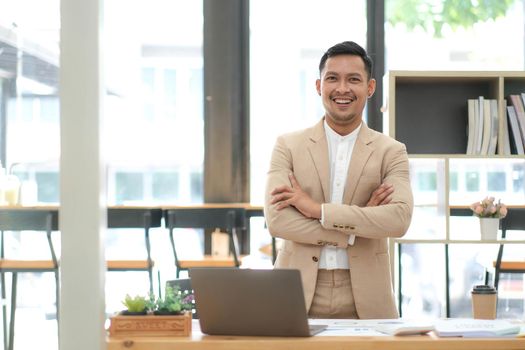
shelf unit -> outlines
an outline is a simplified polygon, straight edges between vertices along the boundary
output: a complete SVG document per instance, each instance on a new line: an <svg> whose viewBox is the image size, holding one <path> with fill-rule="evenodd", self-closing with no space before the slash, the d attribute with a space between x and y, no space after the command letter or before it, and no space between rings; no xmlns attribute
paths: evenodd
<svg viewBox="0 0 525 350"><path fill-rule="evenodd" d="M396 243L398 243L398 258L400 258L400 246L408 244L442 244L445 250L446 278L446 316L450 315L448 248L449 244L499 244L503 241L484 242L468 239L459 239L451 236L451 207L470 203L458 203L450 199L451 187L451 163L464 159L486 161L507 159L520 162L525 160L524 155L503 155L503 146L498 142L497 155L488 156L466 155L468 120L467 99L476 99L480 96L498 100L499 135L498 140L503 138L503 124L506 120L506 96L525 92L525 71L389 71L384 78L383 129L386 134L405 144L411 162L435 162L436 184L436 195L432 202L415 200L416 209L432 207L438 218L443 218L434 229L441 233L438 237L411 237L394 240L390 243L392 267L398 266L397 281L399 296L399 302L401 306L400 260L395 262ZM504 243L521 244L525 241L504 241ZM432 225L424 220L420 220L420 224ZM515 204L521 205L525 204L525 200ZM414 216L413 223L419 219ZM480 196L487 195L483 191Z"/></svg>
<svg viewBox="0 0 525 350"><path fill-rule="evenodd" d="M499 137L502 138L502 126L506 117L505 98L510 94L525 92L525 72L521 71L495 72L463 71L390 71L384 78L385 94L383 129L388 135L402 142L406 145L409 154L465 154L467 143L467 99L477 98L481 96L497 100L499 109L500 131ZM502 147L498 144L498 153L502 154ZM429 129L432 133L422 133Z"/></svg>

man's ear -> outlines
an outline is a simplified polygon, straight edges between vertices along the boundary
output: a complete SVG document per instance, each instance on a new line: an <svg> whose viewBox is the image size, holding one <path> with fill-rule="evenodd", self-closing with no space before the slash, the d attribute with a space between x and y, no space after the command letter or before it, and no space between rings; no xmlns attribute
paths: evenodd
<svg viewBox="0 0 525 350"><path fill-rule="evenodd" d="M320 97L321 95L321 83L320 79L317 79L316 82L316 88L317 92L319 95Z"/></svg>
<svg viewBox="0 0 525 350"><path fill-rule="evenodd" d="M374 79L370 79L368 83L368 98L372 97L375 91L376 87L376 80Z"/></svg>

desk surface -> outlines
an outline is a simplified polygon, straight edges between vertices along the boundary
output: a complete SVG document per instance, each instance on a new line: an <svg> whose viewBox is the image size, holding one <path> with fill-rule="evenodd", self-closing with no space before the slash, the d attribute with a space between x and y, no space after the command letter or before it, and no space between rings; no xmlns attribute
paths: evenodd
<svg viewBox="0 0 525 350"><path fill-rule="evenodd" d="M248 203L205 203L201 204L181 205L157 205L159 206L151 205L116 205L108 206L109 209L161 209L165 210L186 209L227 208L242 208L251 211L263 210L263 206L255 205ZM16 205L12 206L0 205L0 210L24 210L28 211L35 210L57 210L61 207L58 205L38 205L28 206Z"/></svg>
<svg viewBox="0 0 525 350"><path fill-rule="evenodd" d="M185 350L197 349L202 350L222 349L235 350L278 350L293 349L316 350L340 350L344 349L357 350L462 350L504 350L525 349L525 338L480 338L474 339L452 338L438 338L432 334L423 336L403 336L395 337L391 336L379 337L348 336L334 337L320 336L304 338L250 337L228 336L210 336L195 333L190 337L146 337L108 338L107 350L166 350L170 349Z"/></svg>

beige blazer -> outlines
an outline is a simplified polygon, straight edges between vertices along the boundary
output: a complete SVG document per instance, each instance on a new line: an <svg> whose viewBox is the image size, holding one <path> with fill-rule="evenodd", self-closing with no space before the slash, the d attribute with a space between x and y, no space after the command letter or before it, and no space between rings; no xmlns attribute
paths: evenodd
<svg viewBox="0 0 525 350"><path fill-rule="evenodd" d="M323 245L331 245L347 249L351 274L352 289L359 318L398 318L392 284L387 237L402 237L410 225L413 207L413 199L410 185L408 159L405 146L389 137L370 129L363 123L354 147L343 198L343 204L330 204L330 179L327 141L322 120L313 127L278 137L273 151L267 181L265 203L265 216L270 234L285 240L276 260L275 268L295 268L301 271L306 306L309 311L315 290L320 252ZM319 220L306 218L293 207L278 211L268 201L272 198L269 194L275 187L285 184L290 185L288 175L292 171L302 188L317 202L324 203L324 221L322 226ZM374 207L365 207L373 191L383 182L394 185L393 199L390 204ZM350 234L356 235L355 245L349 246L348 240Z"/></svg>

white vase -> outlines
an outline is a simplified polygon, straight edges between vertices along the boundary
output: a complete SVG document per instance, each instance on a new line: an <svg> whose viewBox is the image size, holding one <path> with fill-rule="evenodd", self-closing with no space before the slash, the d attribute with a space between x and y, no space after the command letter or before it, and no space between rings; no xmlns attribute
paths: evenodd
<svg viewBox="0 0 525 350"><path fill-rule="evenodd" d="M480 218L480 227L481 239L484 240L497 240L498 233L499 227L499 223L500 219L498 218Z"/></svg>

